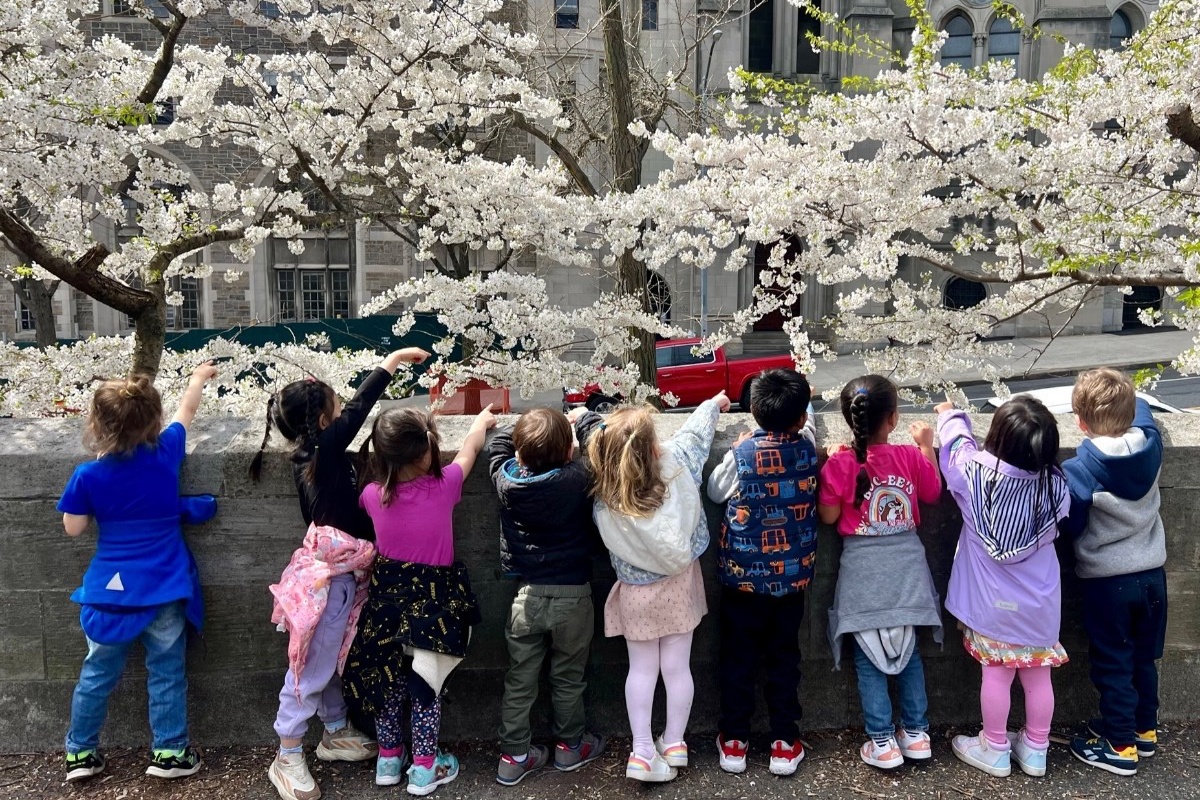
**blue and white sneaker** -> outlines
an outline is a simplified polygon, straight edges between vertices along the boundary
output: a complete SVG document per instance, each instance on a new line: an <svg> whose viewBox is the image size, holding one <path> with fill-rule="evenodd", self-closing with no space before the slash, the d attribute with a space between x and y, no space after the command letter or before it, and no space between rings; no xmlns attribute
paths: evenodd
<svg viewBox="0 0 1200 800"><path fill-rule="evenodd" d="M381 786L391 786L400 784L403 768L403 758L399 756L390 757L384 756L378 756L376 762L375 784Z"/></svg>
<svg viewBox="0 0 1200 800"><path fill-rule="evenodd" d="M970 737L960 735L954 737L951 744L954 754L962 761L990 775L997 777L1008 777L1011 773L1010 753L1008 749L1000 750L990 743L981 732L979 736Z"/></svg>
<svg viewBox="0 0 1200 800"><path fill-rule="evenodd" d="M1021 729L1018 733L1009 732L1007 735L1009 740L1011 758L1026 775L1040 777L1045 775L1048 749L1048 744L1044 747L1040 748L1033 746L1026 737L1025 729Z"/></svg>
<svg viewBox="0 0 1200 800"><path fill-rule="evenodd" d="M434 764L429 768L422 767L415 764L409 768L408 773L409 780L406 788L409 794L420 796L427 795L435 791L437 787L453 781L459 773L459 762L455 756L444 753L439 750L436 754Z"/></svg>
<svg viewBox="0 0 1200 800"><path fill-rule="evenodd" d="M1131 776L1137 774L1138 756L1136 745L1131 745L1119 750L1114 749L1108 739L1101 737L1086 739L1079 737L1072 740L1070 748L1073 755L1086 764L1123 776Z"/></svg>

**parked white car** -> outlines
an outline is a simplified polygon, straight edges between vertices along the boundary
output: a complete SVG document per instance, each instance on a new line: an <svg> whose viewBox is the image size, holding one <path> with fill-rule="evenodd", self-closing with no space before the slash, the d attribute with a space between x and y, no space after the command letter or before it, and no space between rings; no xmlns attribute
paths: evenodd
<svg viewBox="0 0 1200 800"><path fill-rule="evenodd" d="M1044 404L1053 415L1072 413L1071 398L1074 385L1024 391L1015 393L1011 396L1023 395L1035 398ZM1195 413L1194 411L1178 408L1165 403L1150 395L1138 391L1137 396L1146 401L1154 412L1161 413ZM986 400L983 407L985 411L994 411L1010 399L996 396Z"/></svg>

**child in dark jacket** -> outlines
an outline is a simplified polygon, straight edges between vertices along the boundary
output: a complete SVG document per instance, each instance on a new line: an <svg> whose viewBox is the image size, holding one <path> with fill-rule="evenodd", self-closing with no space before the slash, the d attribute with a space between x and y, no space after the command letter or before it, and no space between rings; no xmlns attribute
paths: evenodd
<svg viewBox="0 0 1200 800"><path fill-rule="evenodd" d="M1091 679L1100 693L1100 718L1088 724L1093 737L1073 740L1072 753L1086 763L1120 775L1136 774L1139 759L1155 755L1157 744L1158 679L1155 661L1163 655L1167 613L1165 532L1161 518L1158 478L1163 456L1163 442L1146 401L1137 398L1131 379L1115 370L1106 368L1087 371L1078 376L1071 401L1080 428L1088 438L1063 465L1071 496L1071 512L1065 527L1073 535L1077 569L1083 597L1083 622L1090 641Z"/></svg>
<svg viewBox="0 0 1200 800"><path fill-rule="evenodd" d="M792 370L778 369L761 374L751 385L751 412L759 429L739 437L709 478L707 490L711 501L727 504L719 541L718 572L721 594L719 764L724 771L743 773L755 695L754 676L756 663L761 660L766 668L765 696L772 735L769 772L780 775L792 775L805 754L797 723L802 711L797 695L800 679L799 629L804 615L804 591L812 579L817 539L816 493L817 459L809 401L812 392L804 376Z"/></svg>
<svg viewBox="0 0 1200 800"><path fill-rule="evenodd" d="M548 748L531 745L530 712L537 695L542 665L548 650L551 654L550 675L555 735L554 768L571 772L602 755L606 738L586 732L583 696L586 685L584 678L595 623L590 582L592 553L597 536L593 522L588 473L582 463L572 460L572 429L564 415L549 409L534 409L522 415L513 429L497 432L490 446L490 470L499 498L501 525L501 568L506 577L521 581L504 631L511 660L506 674L499 732L502 750L496 780L503 785L514 785L549 762Z"/></svg>

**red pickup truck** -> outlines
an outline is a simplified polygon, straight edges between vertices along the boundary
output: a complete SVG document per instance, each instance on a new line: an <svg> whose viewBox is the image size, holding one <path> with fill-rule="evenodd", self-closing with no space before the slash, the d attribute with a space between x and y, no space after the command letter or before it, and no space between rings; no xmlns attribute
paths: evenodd
<svg viewBox="0 0 1200 800"><path fill-rule="evenodd" d="M794 369L794 362L789 354L754 357L728 358L721 346L706 355L695 355L692 350L701 342L698 338L663 340L656 344L657 386L662 393L673 393L679 400L679 407L694 406L713 396L723 389L732 400L740 402L742 409L748 411L751 380L762 372L775 368ZM586 406L589 410L607 412L620 402L620 398L604 395L597 384L589 384L579 391L564 390L564 408Z"/></svg>

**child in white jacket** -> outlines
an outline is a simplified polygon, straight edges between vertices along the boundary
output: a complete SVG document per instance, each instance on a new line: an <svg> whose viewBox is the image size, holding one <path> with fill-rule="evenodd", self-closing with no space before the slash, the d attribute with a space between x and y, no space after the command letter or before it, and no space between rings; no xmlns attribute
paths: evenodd
<svg viewBox="0 0 1200 800"><path fill-rule="evenodd" d="M625 407L604 418L590 412L576 419L576 431L594 473L594 517L618 578L604 606L605 635L626 637L630 664L626 685L626 702L633 738L633 750L627 762L626 777L639 781L662 782L675 778L676 768L688 764L688 752L684 737L694 694L690 665L692 634L707 610L699 558L710 542L699 489L720 412L729 410L730 402L723 392L697 407L675 437L663 444L658 441L650 408ZM660 673L667 691L667 719L663 736L652 739L651 718L654 693Z"/></svg>

